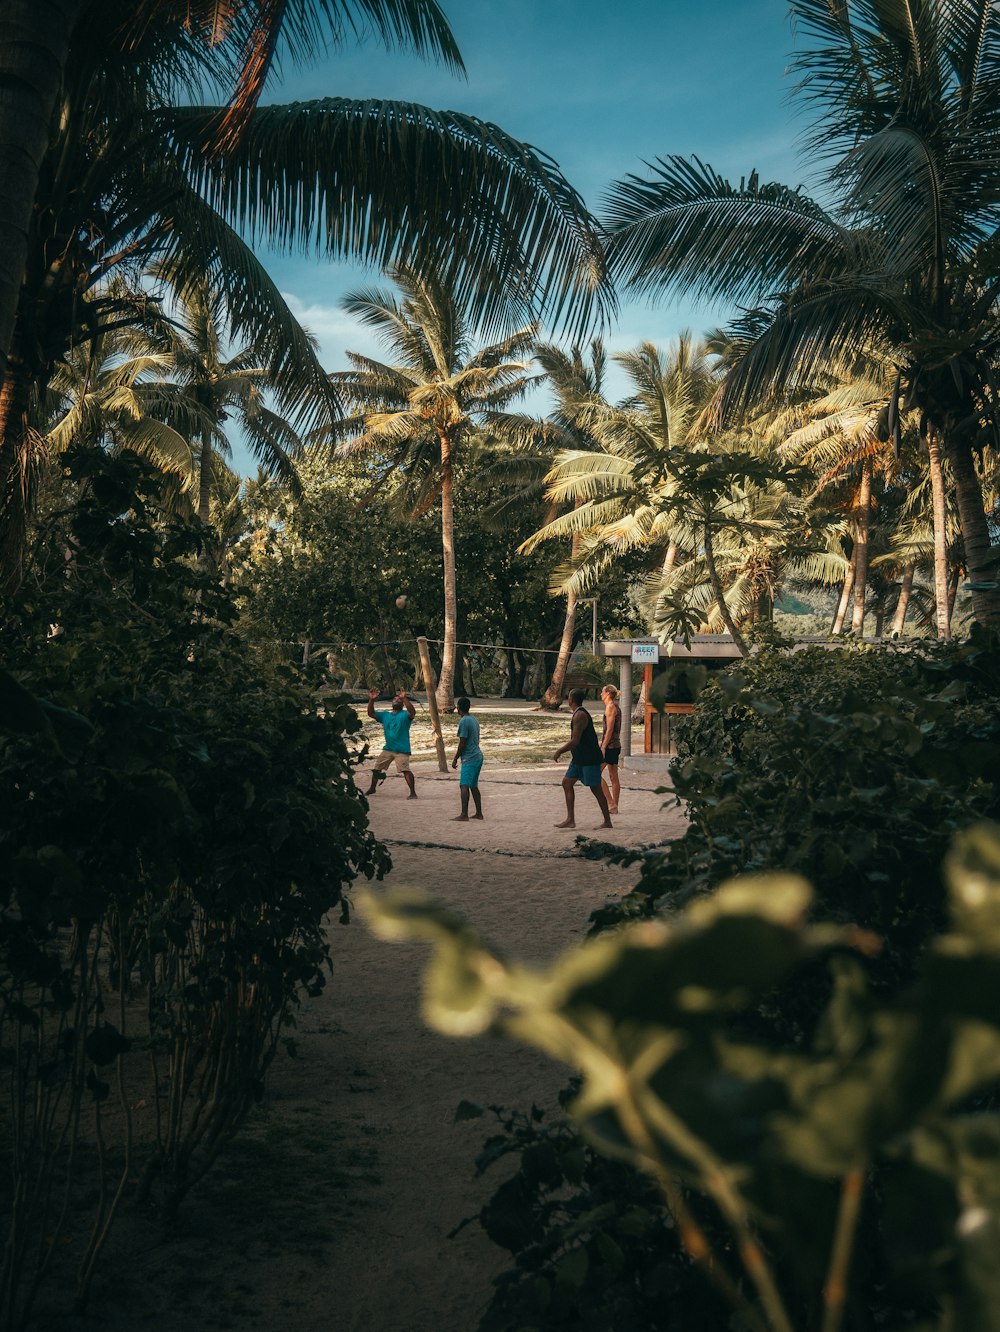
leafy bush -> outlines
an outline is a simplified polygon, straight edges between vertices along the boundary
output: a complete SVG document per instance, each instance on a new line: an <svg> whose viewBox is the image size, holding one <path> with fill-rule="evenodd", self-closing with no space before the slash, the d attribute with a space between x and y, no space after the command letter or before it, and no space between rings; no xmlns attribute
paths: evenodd
<svg viewBox="0 0 1000 1332"><path fill-rule="evenodd" d="M252 1105L300 996L320 991L331 960L322 922L354 877L384 873L389 861L367 829L365 806L351 778L352 755L345 738L359 726L347 702L334 700L319 716L291 674L266 671L232 629L229 597L200 568L191 530L158 522L153 472L130 454L115 460L80 452L70 462L80 500L42 533L34 576L5 614L5 663L0 686L0 1078L13 1114L3 1177L10 1222L1 1294L12 1328L23 1320L55 1254L88 1215L89 1238L79 1245L78 1304L85 1299L97 1254L134 1177L169 1215Z"/></svg>
<svg viewBox="0 0 1000 1332"><path fill-rule="evenodd" d="M801 873L814 884L824 914L856 922L883 934L887 945L879 968L886 979L910 976L921 941L943 926L944 897L938 866L954 833L978 820L1000 818L1000 644L978 632L967 642L900 651L814 648L795 653L767 647L722 677L683 667L698 696L694 713L679 726L678 756L671 769L675 794L684 801L690 822L684 836L665 851L645 857L638 885L623 903L597 913L598 924L657 913L738 873L780 869Z"/></svg>
<svg viewBox="0 0 1000 1332"><path fill-rule="evenodd" d="M812 892L800 877L783 874L744 877L692 902L670 920L643 921L594 937L539 973L503 959L451 914L409 894L365 901L376 930L387 939L423 938L436 946L425 984L425 1013L433 1026L456 1037L500 1030L572 1066L582 1080L571 1110L591 1148L645 1176L660 1194L656 1205L638 1189L633 1196L680 1281L694 1267L734 1313L727 1326L746 1332L860 1329L999 1332L1000 1326L1000 1114L969 1108L1000 1076L1000 828L985 827L962 834L949 858L950 931L926 944L920 980L898 997L874 991L866 984L865 958L880 945L877 937L840 922L811 922ZM497 1193L484 1218L507 1246L542 1258L506 1280L482 1327L507 1332L568 1326L552 1283L601 1298L590 1263L618 1269L634 1284L637 1248L620 1257L622 1226L609 1238L606 1227L621 1219L595 1193L568 1199L552 1193L572 1177L565 1163L572 1144L533 1141L524 1123L508 1125L522 1152L522 1170ZM829 968L833 991L820 1021L804 1042L746 1038L738 1019L810 964ZM604 1326L647 1328L683 1327L667 1301L657 1319L640 1308ZM686 1326L723 1327L694 1315ZM578 1159L572 1171L583 1182L587 1164ZM652 1225L664 1211L673 1227Z"/></svg>
<svg viewBox="0 0 1000 1332"><path fill-rule="evenodd" d="M1000 852L995 841L969 842L953 870L958 938L932 943L947 919L940 859L957 829L1000 811L1000 655L995 642L977 633L970 642L907 653L816 649L790 655L770 647L713 683L702 668L679 668L699 698L672 774L691 816L686 835L666 851L643 856L640 882L625 900L595 913L599 927L645 917L646 923L603 935L542 978L494 974L468 933L442 948L428 982L433 1020L457 1033L492 1019L581 1069L585 1085L574 1111L583 1131L506 1111L481 1163L513 1153L520 1167L484 1208L480 1222L513 1256L482 1322L484 1332L589 1327L663 1329L729 1326L716 1301L728 1275L734 1304L755 1280L751 1264L740 1277L735 1257L757 1254L773 1271L732 1326L750 1328L995 1327L996 1267L982 1249L1000 1229L991 1164L1000 1133L994 1110L1000 1047L976 1025L997 998L977 951L988 948L985 913L968 914L964 899L1000 902ZM778 966L766 921L781 916L789 879L740 880L723 893L736 917L724 926L711 892L728 874L789 869L812 875L828 942ZM693 1271L710 1254L714 1296Z"/></svg>
<svg viewBox="0 0 1000 1332"><path fill-rule="evenodd" d="M728 1315L725 1304L700 1282L690 1280L690 1263L678 1253L674 1224L653 1181L627 1164L600 1154L565 1119L547 1123L543 1112L534 1106L529 1114L492 1105L500 1129L487 1140L476 1164L479 1175L513 1154L518 1169L498 1187L477 1218L490 1239L513 1255L514 1265L496 1279L494 1295L480 1323L480 1332L504 1332L534 1328L570 1332L688 1332L697 1327L725 1327ZM461 1119L485 1114L483 1107L462 1103ZM565 1107L580 1088L577 1080L561 1099Z"/></svg>

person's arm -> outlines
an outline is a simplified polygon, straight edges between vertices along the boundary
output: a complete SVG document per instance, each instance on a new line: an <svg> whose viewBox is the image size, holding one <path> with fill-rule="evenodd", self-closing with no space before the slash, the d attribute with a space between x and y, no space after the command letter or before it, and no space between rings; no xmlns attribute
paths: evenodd
<svg viewBox="0 0 1000 1332"><path fill-rule="evenodd" d="M467 736L459 734L458 746L454 757L452 761L452 769L458 765L459 761L467 746Z"/></svg>
<svg viewBox="0 0 1000 1332"><path fill-rule="evenodd" d="M409 698L405 690L401 690L398 696L405 708L411 721L412 721L416 714L415 707Z"/></svg>
<svg viewBox="0 0 1000 1332"><path fill-rule="evenodd" d="M558 761L561 756L579 744L586 726L587 718L583 709L578 709L574 715L572 723L570 740L558 749L553 756L554 761Z"/></svg>
<svg viewBox="0 0 1000 1332"><path fill-rule="evenodd" d="M367 715L372 719L377 720L376 713L374 707L374 701L378 695L379 690L375 689L373 690L369 690L369 695L367 709Z"/></svg>

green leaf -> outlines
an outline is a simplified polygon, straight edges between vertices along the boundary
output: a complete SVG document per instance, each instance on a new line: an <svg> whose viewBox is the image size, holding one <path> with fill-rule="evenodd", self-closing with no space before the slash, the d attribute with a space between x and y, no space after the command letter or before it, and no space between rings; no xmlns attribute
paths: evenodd
<svg viewBox="0 0 1000 1332"><path fill-rule="evenodd" d="M992 952L1000 952L1000 831L994 826L982 825L968 830L957 837L945 863L953 923L957 935L978 949L985 948Z"/></svg>
<svg viewBox="0 0 1000 1332"><path fill-rule="evenodd" d="M555 1280L557 1286L567 1290L580 1290L586 1281L590 1266L590 1260L586 1248L581 1245L572 1249L560 1258L555 1268Z"/></svg>

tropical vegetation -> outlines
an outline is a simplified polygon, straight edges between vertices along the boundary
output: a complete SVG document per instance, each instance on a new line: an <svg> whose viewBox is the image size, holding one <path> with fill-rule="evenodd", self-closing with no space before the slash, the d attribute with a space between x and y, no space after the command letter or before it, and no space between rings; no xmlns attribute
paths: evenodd
<svg viewBox="0 0 1000 1332"><path fill-rule="evenodd" d="M630 175L614 185L607 213L612 269L630 289L651 293L690 291L753 304L752 335L728 374L718 407L720 417L765 402L777 389L792 393L817 362L885 351L895 370L887 425L895 430L900 409L914 409L940 443L949 463L975 614L983 625L1000 624L1000 582L984 500L992 491L996 462L996 235L999 175L993 146L1000 117L1000 64L997 11L985 0L831 4L824 0L792 0L791 13L805 43L796 56L797 90L814 116L808 141L834 206L826 206L784 185L762 183L754 172L736 187L697 159L664 158L646 179Z"/></svg>
<svg viewBox="0 0 1000 1332"><path fill-rule="evenodd" d="M514 1260L483 1319L483 1329L734 1326L755 1332L886 1327L999 1329L997 940L1000 936L1000 341L1000 15L987 0L791 0L802 43L795 62L821 201L751 173L736 187L698 159L670 156L614 184L600 224L550 157L471 115L386 100L262 104L268 71L370 30L381 43L463 68L436 0L5 0L0 26L0 1079L5 1105L0 1328L26 1328L48 1285L84 1308L117 1216L143 1205L169 1220L248 1115L303 1003L327 982L330 911L351 917L353 883L391 868L353 777L366 743L349 695L419 682L416 638L430 639L441 709L460 691L526 696L558 709L569 683L607 667L584 659L583 599L597 599L603 634L673 641L725 631L744 658L728 675L670 669L652 685L650 707L681 686L694 701L671 772L688 824L672 845L615 857L637 868L634 889L593 915L591 941L537 975L504 960L443 909L407 898L371 900L376 929L435 942L427 1009L444 1032L506 1030L571 1065L570 1122L502 1106L480 1166L514 1158L480 1220ZM261 244L371 262L392 285L355 291L345 312L386 350L329 367L256 252ZM739 310L724 328L608 354L615 280L631 294L709 296ZM805 649L775 628L794 609L829 641ZM260 464L253 479L227 465L240 447Z"/></svg>

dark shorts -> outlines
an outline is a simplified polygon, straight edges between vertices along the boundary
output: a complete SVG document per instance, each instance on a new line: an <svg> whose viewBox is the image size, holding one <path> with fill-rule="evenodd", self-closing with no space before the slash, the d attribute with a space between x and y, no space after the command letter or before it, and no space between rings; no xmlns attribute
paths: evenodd
<svg viewBox="0 0 1000 1332"><path fill-rule="evenodd" d="M590 788L595 788L601 786L601 765L580 765L572 761L565 773L564 780L576 780Z"/></svg>
<svg viewBox="0 0 1000 1332"><path fill-rule="evenodd" d="M621 754L621 747L610 747L605 751L604 758L604 763L608 766L617 766L619 762Z"/></svg>

